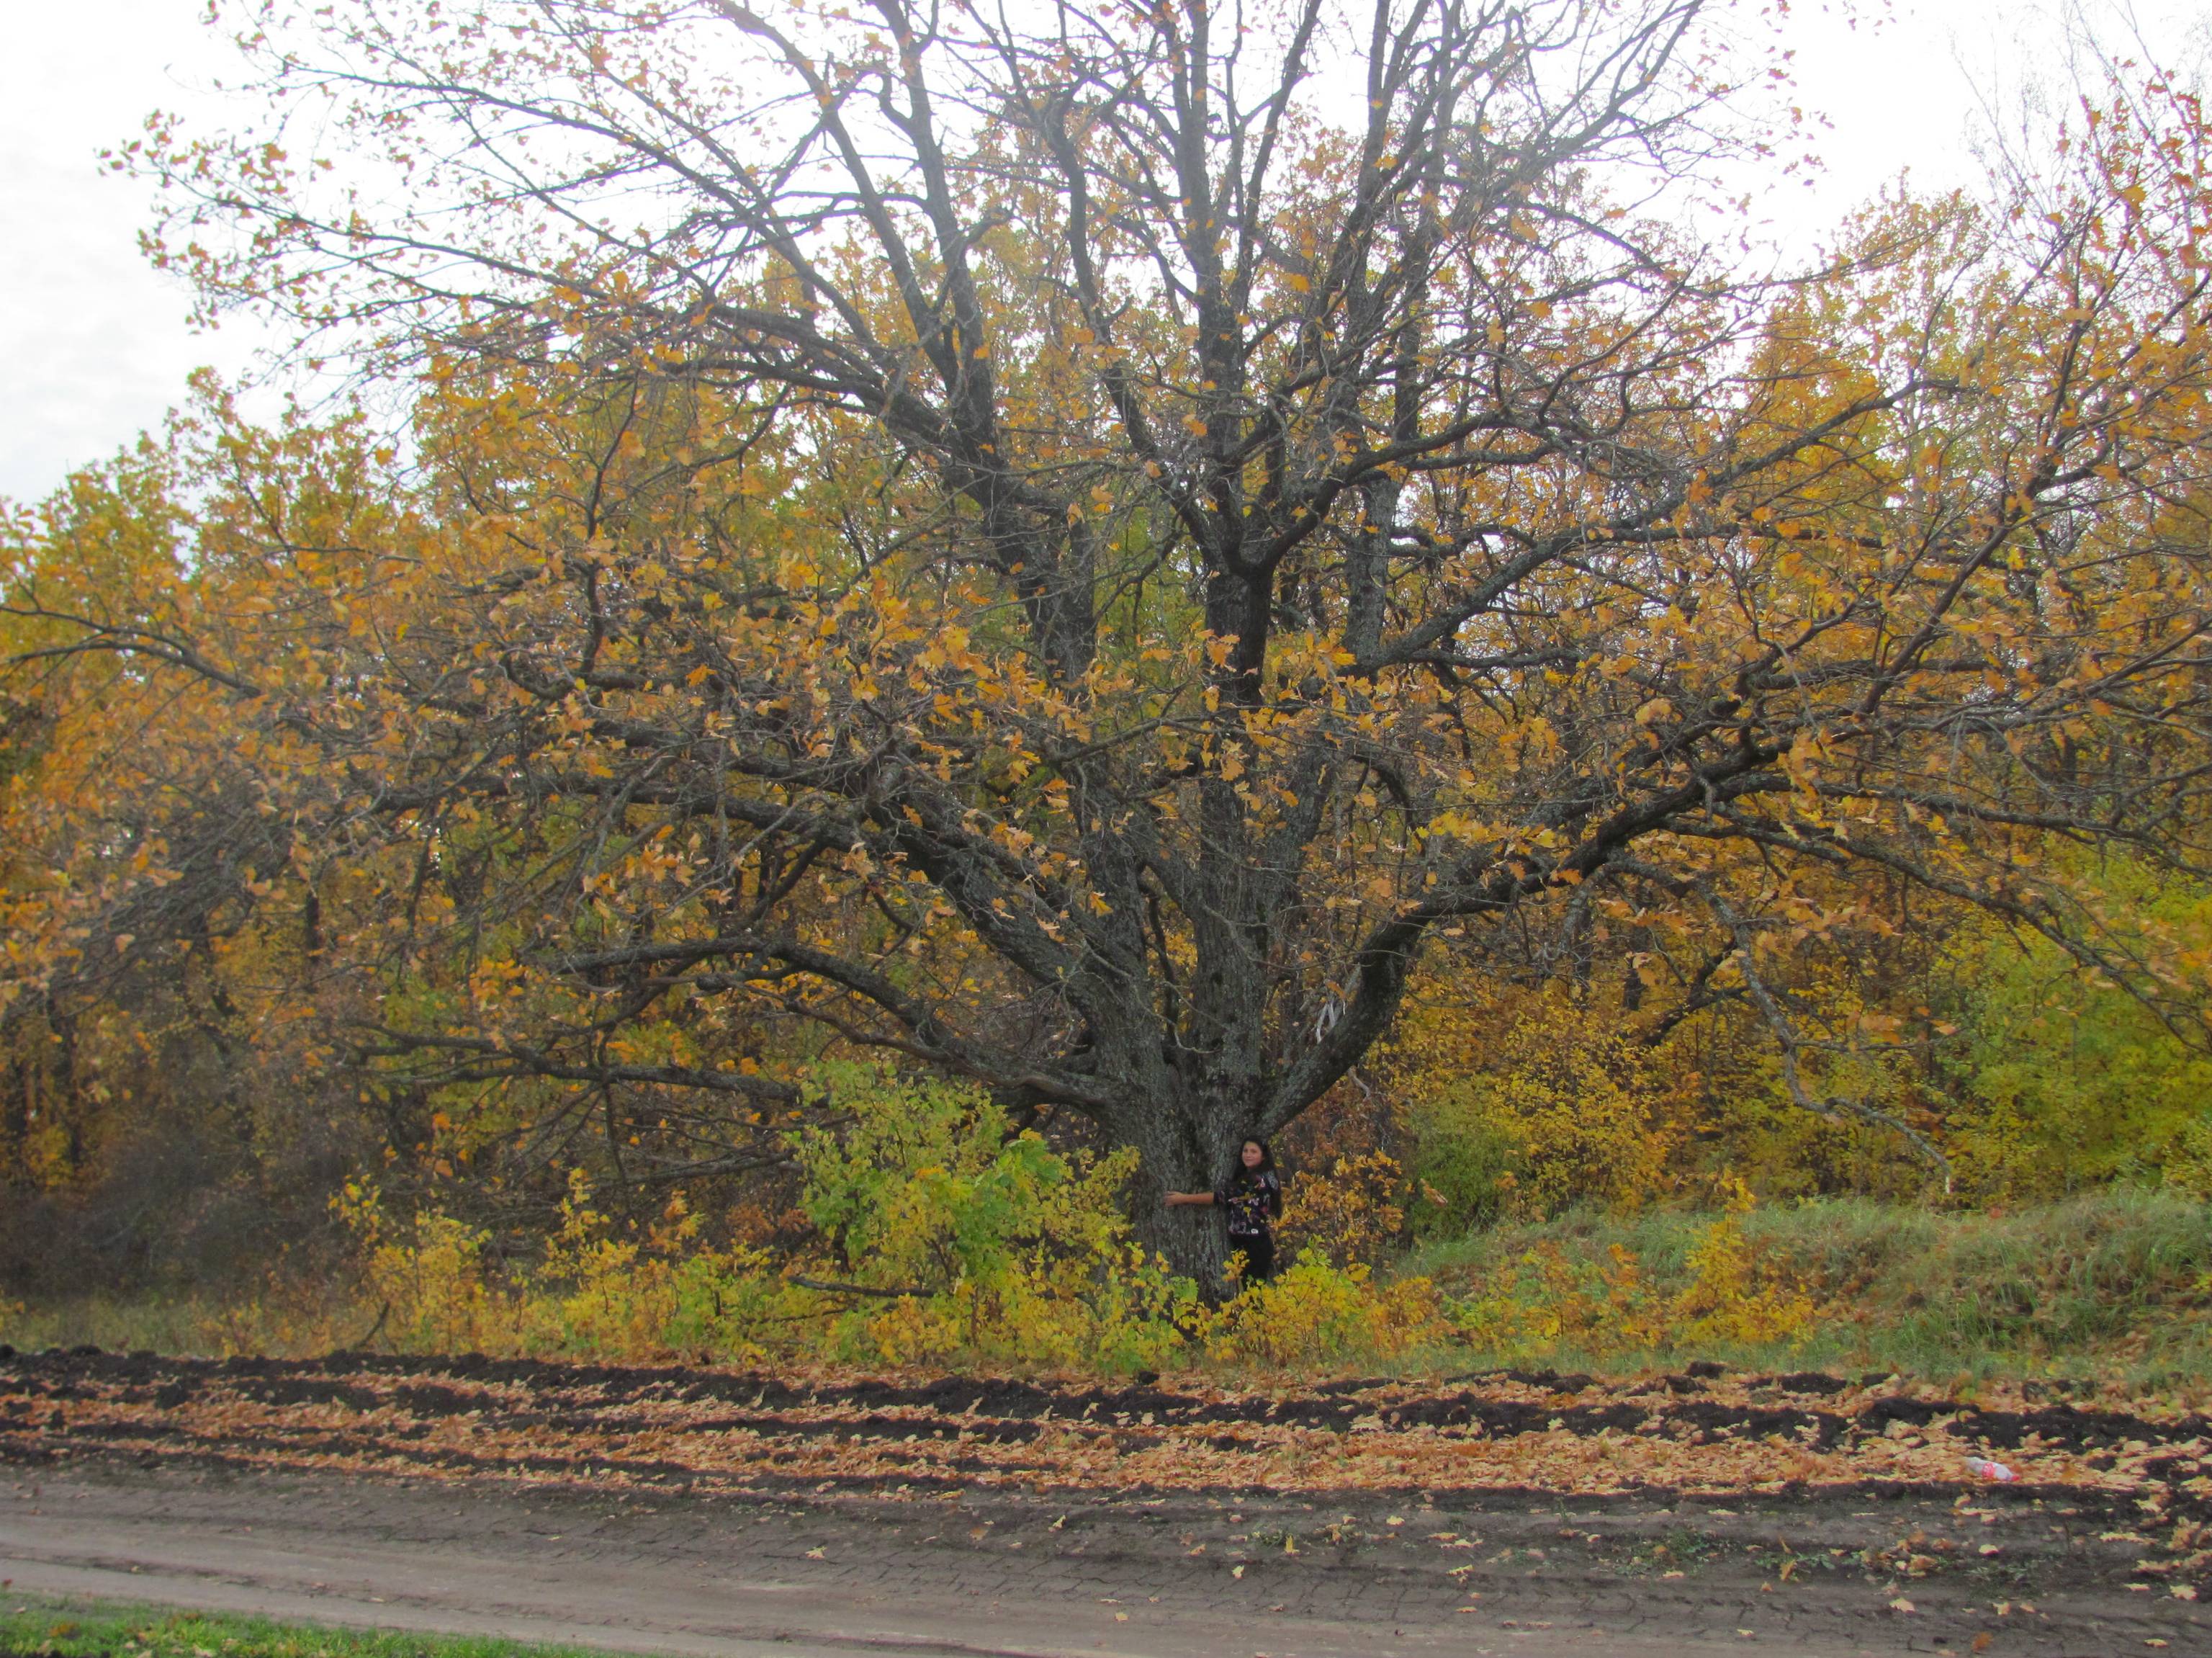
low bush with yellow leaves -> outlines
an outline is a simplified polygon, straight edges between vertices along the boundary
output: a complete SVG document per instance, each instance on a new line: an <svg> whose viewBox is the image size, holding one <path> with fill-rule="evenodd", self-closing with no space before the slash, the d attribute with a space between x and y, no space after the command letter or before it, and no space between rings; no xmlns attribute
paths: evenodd
<svg viewBox="0 0 2212 1658"><path fill-rule="evenodd" d="M1755 1206L1746 1186L1727 1179L1728 1208L1699 1224L1690 1238L1682 1271L1665 1283L1628 1247L1615 1241L1597 1253L1570 1253L1557 1239L1539 1239L1492 1270L1488 1281L1452 1310L1458 1337L1471 1345L1508 1361L1533 1360L1566 1348L1592 1356L1705 1348L1804 1344L1822 1308L1806 1274L1745 1231L1744 1218Z"/></svg>
<svg viewBox="0 0 2212 1658"><path fill-rule="evenodd" d="M1055 1151L1034 1132L1012 1133L1002 1111L981 1090L957 1083L915 1082L850 1066L823 1076L842 1108L836 1125L794 1133L789 1145L805 1178L802 1204L817 1240L811 1252L788 1256L741 1244L708 1247L680 1193L642 1236L623 1231L597 1209L581 1172L573 1177L561 1224L539 1262L501 1269L488 1260L489 1234L434 1210L394 1221L372 1186L349 1185L337 1208L361 1245L379 1338L404 1349L633 1358L698 1356L747 1362L782 1356L895 1365L975 1363L1131 1371L1170 1363L1186 1349L1199 1302L1194 1288L1135 1243L1117 1198L1135 1166L1131 1151L1097 1157Z"/></svg>
<svg viewBox="0 0 2212 1658"><path fill-rule="evenodd" d="M340 1217L364 1247L366 1299L377 1308L373 1335L405 1350L633 1358L704 1353L744 1362L765 1358L789 1345L785 1332L804 1297L773 1274L768 1253L739 1246L720 1251L696 1245L697 1223L679 1194L642 1240L617 1239L580 1173L573 1176L560 1228L536 1267L501 1271L486 1260L489 1235L437 1211L421 1211L403 1223L387 1216L375 1188L349 1182L338 1203Z"/></svg>
<svg viewBox="0 0 2212 1658"><path fill-rule="evenodd" d="M1418 1348L1440 1342L1449 1334L1442 1302L1430 1280L1416 1277L1378 1283L1365 1264L1337 1266L1319 1248L1309 1247L1272 1280L1251 1283L1235 1296L1199 1319L1196 1334L1206 1357L1236 1368L1277 1370L1396 1359Z"/></svg>
<svg viewBox="0 0 2212 1658"><path fill-rule="evenodd" d="M1299 1187L1307 1243L1286 1271L1212 1308L1135 1240L1119 1198L1135 1167L1133 1151L1094 1155L1056 1150L1034 1132L1013 1132L1001 1109L980 1088L845 1067L819 1079L836 1092L838 1120L791 1137L814 1243L787 1256L745 1246L709 1248L680 1196L642 1236L623 1232L597 1209L581 1173L574 1178L559 1229L538 1262L499 1269L488 1258L488 1235L435 1211L394 1221L371 1187L349 1186L339 1211L361 1242L380 1338L406 1349L640 1358L682 1355L750 1362L778 1356L899 1366L1000 1366L1129 1373L1200 1361L1260 1370L1392 1359L1447 1335L1441 1300L1425 1279L1378 1282L1368 1260L1395 1235L1403 1177L1379 1154L1346 1160Z"/></svg>

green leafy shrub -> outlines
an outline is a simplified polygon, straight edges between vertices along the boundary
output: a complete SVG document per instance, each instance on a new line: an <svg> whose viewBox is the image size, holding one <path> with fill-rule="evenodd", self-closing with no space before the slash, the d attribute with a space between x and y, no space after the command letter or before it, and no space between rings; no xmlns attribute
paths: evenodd
<svg viewBox="0 0 2212 1658"><path fill-rule="evenodd" d="M1057 1153L1034 1132L1012 1133L1003 1112L981 1089L955 1082L902 1081L883 1073L846 1068L824 1074L850 1118L838 1128L803 1131L792 1142L806 1178L802 1203L856 1304L836 1317L828 1347L841 1358L941 1362L957 1355L1054 1365L1091 1364L1115 1370L1158 1366L1176 1351L1196 1291L1135 1244L1117 1199L1137 1163L1130 1149L1101 1157Z"/></svg>

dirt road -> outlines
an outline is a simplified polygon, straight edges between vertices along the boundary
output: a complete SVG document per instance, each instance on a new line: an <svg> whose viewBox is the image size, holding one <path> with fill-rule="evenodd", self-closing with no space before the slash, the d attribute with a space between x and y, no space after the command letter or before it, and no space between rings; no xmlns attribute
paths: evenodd
<svg viewBox="0 0 2212 1658"><path fill-rule="evenodd" d="M1278 1399L988 1383L813 1385L782 1399L763 1378L427 1360L193 1366L109 1355L0 1359L0 1576L21 1588L678 1653L853 1652L1323 1657L1381 1653L1683 1655L1766 1648L1814 1654L2212 1654L2212 1620L2191 1597L2206 1565L2203 1423L2075 1411L2021 1435L2031 1465L2069 1431L2079 1477L1996 1486L1899 1478L1669 1487L1589 1472L1622 1423L1583 1378L1504 1379L1428 1394L1383 1383ZM1773 1456L1873 1436L1914 1454L1905 1394L1832 1390L1794 1405L1751 1398L1773 1380L1706 1378L1661 1387L1641 1407L1666 1436L1682 1411L1716 1446L1713 1467L1746 1472L1729 1414L1766 1412ZM1439 1481L1455 1433L1517 1467L1557 1467L1555 1486ZM1262 1469L1337 1471L1340 1484L1258 1478L1235 1460L1247 1436ZM1206 1456L1167 1457L1178 1421ZM1101 1436L1049 1441L1051 1425L1072 1417ZM1965 1419L1957 1409L1919 1413L1929 1430ZM1990 1413L1978 1444L2017 1427ZM1783 1435L1778 1411L1809 1418Z"/></svg>

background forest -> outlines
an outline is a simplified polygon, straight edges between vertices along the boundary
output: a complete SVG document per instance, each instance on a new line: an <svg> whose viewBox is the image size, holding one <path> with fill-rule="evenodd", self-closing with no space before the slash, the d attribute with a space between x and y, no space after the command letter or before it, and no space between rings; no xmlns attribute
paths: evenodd
<svg viewBox="0 0 2212 1658"><path fill-rule="evenodd" d="M272 0L231 18L268 100L265 129L198 136L159 120L118 160L165 186L152 251L218 312L251 308L349 375L349 398L257 424L210 380L167 429L0 521L0 1338L241 1350L350 1346L1111 1368L1749 1356L1939 1370L2204 1375L2212 1277L2212 132L2191 88L2115 58L1967 198L1884 200L1804 269L1759 264L1728 231L1725 181L1799 138L1755 17L1693 0L1070 10L747 9L729 0L293 8ZM1159 1198L1219 1180L1245 1134L1269 1135L1290 1177L1286 1273L1245 1289L1211 1221Z"/></svg>

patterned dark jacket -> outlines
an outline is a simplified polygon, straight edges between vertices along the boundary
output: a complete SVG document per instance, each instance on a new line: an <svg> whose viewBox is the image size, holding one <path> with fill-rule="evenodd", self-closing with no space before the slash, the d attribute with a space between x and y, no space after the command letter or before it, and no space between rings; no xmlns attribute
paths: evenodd
<svg viewBox="0 0 2212 1658"><path fill-rule="evenodd" d="M1266 1236L1271 1234L1271 1222L1282 1214L1281 1183L1273 1170L1241 1170L1227 1182L1214 1190L1214 1202L1226 1209L1228 1234L1232 1239Z"/></svg>

